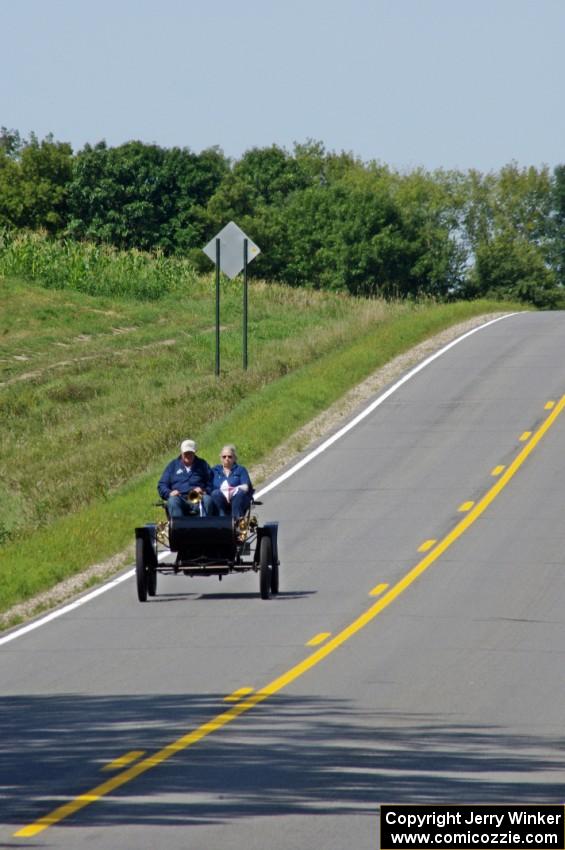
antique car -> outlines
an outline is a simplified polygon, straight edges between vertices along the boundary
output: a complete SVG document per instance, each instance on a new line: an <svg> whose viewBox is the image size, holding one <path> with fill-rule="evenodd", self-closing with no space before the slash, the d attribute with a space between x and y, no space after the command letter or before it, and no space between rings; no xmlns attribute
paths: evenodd
<svg viewBox="0 0 565 850"><path fill-rule="evenodd" d="M225 575L253 571L259 574L259 591L262 599L267 599L279 590L278 522L268 522L261 526L252 510L261 503L253 500L247 514L240 518L195 515L179 518L167 518L135 529L136 547L136 575L138 600L143 602L157 594L157 575L182 575L192 577L218 576L220 582ZM157 503L166 510L166 503Z"/></svg>

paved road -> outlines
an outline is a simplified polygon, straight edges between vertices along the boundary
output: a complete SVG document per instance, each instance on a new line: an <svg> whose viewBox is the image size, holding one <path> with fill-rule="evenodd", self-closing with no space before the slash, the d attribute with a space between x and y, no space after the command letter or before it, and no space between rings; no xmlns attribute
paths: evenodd
<svg viewBox="0 0 565 850"><path fill-rule="evenodd" d="M332 446L265 496L260 520L278 519L281 524L281 596L261 602L255 575L223 579L161 578L156 600L140 605L131 580L71 613L0 648L1 847L96 848L100 850L234 850L256 848L367 850L376 846L380 802L562 803L565 791L563 728L565 717L565 415L558 403L565 394L565 313L539 313L510 317L470 336L429 365ZM55 823L27 837L13 834L55 810ZM66 816L58 807L87 792L89 804ZM237 703L223 700L241 687L254 690ZM131 769L111 762L127 754L134 758Z"/></svg>

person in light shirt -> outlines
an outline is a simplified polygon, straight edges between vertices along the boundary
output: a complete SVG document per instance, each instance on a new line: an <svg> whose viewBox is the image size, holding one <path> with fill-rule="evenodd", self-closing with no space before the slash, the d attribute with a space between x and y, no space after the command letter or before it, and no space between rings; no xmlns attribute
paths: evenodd
<svg viewBox="0 0 565 850"><path fill-rule="evenodd" d="M197 445L195 441L188 439L182 442L180 448L180 454L169 463L164 470L157 487L160 497L167 502L168 515L172 518L177 518L190 515L214 515L216 511L210 495L212 476L210 468L207 462L196 455ZM201 502L194 504L187 500L187 496L192 489L201 495Z"/></svg>
<svg viewBox="0 0 565 850"><path fill-rule="evenodd" d="M215 508L220 516L232 515L235 519L245 515L250 505L252 496L254 491L248 471L245 467L237 463L237 455L235 446L228 444L223 447L220 453L221 462L212 468L212 481L211 498Z"/></svg>

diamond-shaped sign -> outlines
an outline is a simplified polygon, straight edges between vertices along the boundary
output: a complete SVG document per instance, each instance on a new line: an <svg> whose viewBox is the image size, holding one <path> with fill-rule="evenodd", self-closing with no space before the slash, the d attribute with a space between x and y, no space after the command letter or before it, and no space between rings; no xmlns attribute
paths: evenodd
<svg viewBox="0 0 565 850"><path fill-rule="evenodd" d="M244 266L244 240L247 239L248 245L247 262L250 263L260 252L259 248L232 220L206 245L202 251L216 264L216 240L220 239L220 268L222 272L232 279L240 273Z"/></svg>

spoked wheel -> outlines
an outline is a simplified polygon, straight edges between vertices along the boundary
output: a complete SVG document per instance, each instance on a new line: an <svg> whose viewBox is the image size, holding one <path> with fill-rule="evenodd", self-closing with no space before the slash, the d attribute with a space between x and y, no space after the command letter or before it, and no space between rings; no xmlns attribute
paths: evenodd
<svg viewBox="0 0 565 850"><path fill-rule="evenodd" d="M136 577L138 598L140 602L144 602L147 600L148 588L148 572L145 561L145 549L144 540L141 538L136 538Z"/></svg>
<svg viewBox="0 0 565 850"><path fill-rule="evenodd" d="M260 594L262 599L268 599L270 595L272 587L272 569L271 565L272 559L272 546L270 536L262 536L260 543L259 563L260 573Z"/></svg>

